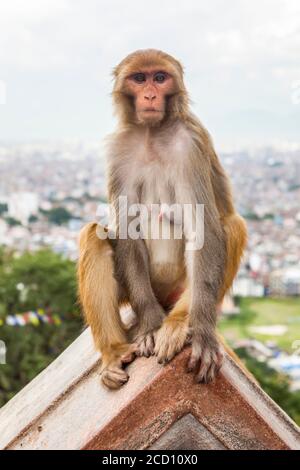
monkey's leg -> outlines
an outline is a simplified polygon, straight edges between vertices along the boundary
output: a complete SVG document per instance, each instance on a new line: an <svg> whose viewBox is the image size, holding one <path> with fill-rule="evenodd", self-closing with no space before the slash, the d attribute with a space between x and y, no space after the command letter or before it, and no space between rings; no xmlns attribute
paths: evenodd
<svg viewBox="0 0 300 470"><path fill-rule="evenodd" d="M130 331L130 336L137 346L136 354L148 357L154 352L155 334L158 328L160 327L165 316L164 310L158 301L155 295L151 284L148 255L147 249L143 239L133 240L129 239L118 239L115 249L115 265L117 278L124 288L128 297L129 302L137 317L137 325Z"/></svg>
<svg viewBox="0 0 300 470"><path fill-rule="evenodd" d="M186 289L169 314L165 319L161 327L158 331L156 339L155 353L158 358L158 362L165 363L171 360L183 347L186 343L190 341L189 336L189 316L190 296L189 289ZM219 307L226 292L231 286L238 269L241 257L246 244L247 236L246 226L244 221L239 215L235 214L226 219L224 227L226 234L227 260L224 276L224 281L220 289L219 296ZM226 341L219 335L217 335L220 343L224 345ZM236 355L231 352L234 358L237 359Z"/></svg>
<svg viewBox="0 0 300 470"><path fill-rule="evenodd" d="M166 364L177 354L182 350L185 345L190 343L191 339L189 329L189 317L188 313L189 303L189 292L186 290L176 304L164 321L162 326L158 331L156 340L155 353L157 356L159 363ZM256 380L249 372L245 365L237 355L227 344L223 336L219 332L217 335L219 342L227 353L237 362L244 372L253 380Z"/></svg>
<svg viewBox="0 0 300 470"><path fill-rule="evenodd" d="M155 345L155 354L158 358L158 363L168 363L177 353L181 351L184 346L189 340L189 313L188 315L190 298L189 290L187 288L181 296L167 317L165 318L161 327L157 333Z"/></svg>
<svg viewBox="0 0 300 470"><path fill-rule="evenodd" d="M134 357L132 346L128 344L124 328L119 313L119 288L114 275L113 251L108 241L99 239L96 232L98 225L94 222L84 227L80 233L79 246L78 278L80 299L87 323L91 326L95 347L102 353L102 380L105 385L111 388L118 388L128 380L128 375L122 367L124 363L132 361Z"/></svg>

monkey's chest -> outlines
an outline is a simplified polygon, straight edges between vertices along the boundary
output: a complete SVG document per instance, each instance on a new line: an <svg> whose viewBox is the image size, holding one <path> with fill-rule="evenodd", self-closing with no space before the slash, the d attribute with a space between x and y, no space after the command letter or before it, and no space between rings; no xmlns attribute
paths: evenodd
<svg viewBox="0 0 300 470"><path fill-rule="evenodd" d="M151 277L156 284L163 285L168 291L168 286L174 285L183 275L183 264L184 250L182 226L178 222L177 218L181 207L177 207L175 194L176 194L175 188L170 176L163 173L158 171L149 172L141 186L140 201L142 207L141 216L141 227L149 255Z"/></svg>

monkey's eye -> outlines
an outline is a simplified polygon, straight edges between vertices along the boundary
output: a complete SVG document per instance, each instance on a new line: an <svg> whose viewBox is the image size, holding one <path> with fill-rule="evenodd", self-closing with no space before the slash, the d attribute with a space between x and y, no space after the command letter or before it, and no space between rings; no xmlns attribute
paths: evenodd
<svg viewBox="0 0 300 470"><path fill-rule="evenodd" d="M166 74L162 72L157 72L159 73L156 73L154 77L154 81L156 81L160 83L163 83L166 79Z"/></svg>
<svg viewBox="0 0 300 470"><path fill-rule="evenodd" d="M143 73L137 73L132 76L132 77L135 82L140 83L144 82L146 79L145 74Z"/></svg>

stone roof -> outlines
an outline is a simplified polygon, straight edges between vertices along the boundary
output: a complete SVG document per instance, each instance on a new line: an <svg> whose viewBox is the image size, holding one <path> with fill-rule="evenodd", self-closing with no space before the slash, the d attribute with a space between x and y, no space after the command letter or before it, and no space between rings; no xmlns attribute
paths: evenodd
<svg viewBox="0 0 300 470"><path fill-rule="evenodd" d="M194 383L192 374L187 374L185 369L189 348L184 349L168 366L160 366L154 357L137 359L129 367L130 381L118 391L111 391L101 385L99 378L100 356L94 351L90 330L88 329L47 368L22 390L0 410L0 449L186 449L300 449L300 431L294 422L265 394L251 377L226 352L224 364L218 377L213 383L207 385Z"/></svg>

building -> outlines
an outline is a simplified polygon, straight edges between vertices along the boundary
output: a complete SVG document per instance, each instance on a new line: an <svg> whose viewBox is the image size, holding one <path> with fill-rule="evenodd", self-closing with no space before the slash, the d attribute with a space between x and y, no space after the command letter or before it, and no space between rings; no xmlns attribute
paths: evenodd
<svg viewBox="0 0 300 470"><path fill-rule="evenodd" d="M286 296L295 296L300 295L300 267L292 266L294 267L289 267L284 269L276 270L270 274L270 290L273 295Z"/></svg>
<svg viewBox="0 0 300 470"><path fill-rule="evenodd" d="M13 218L19 221L24 225L28 224L31 215L36 215L38 211L38 195L33 192L16 192L12 193L8 199L8 215Z"/></svg>
<svg viewBox="0 0 300 470"><path fill-rule="evenodd" d="M300 429L260 388L250 374L231 357L232 352L228 350L220 373L214 382L206 385L195 383L193 375L186 372L186 363L191 350L187 347L166 366L159 365L155 357L137 359L129 366L130 380L119 390L107 390L99 381L100 367L99 354L95 352L90 330L86 329L57 359L0 410L0 449L56 450L63 449L135 450L143 449L160 450L170 449L199 450L205 449L216 450L271 450L300 449Z"/></svg>

